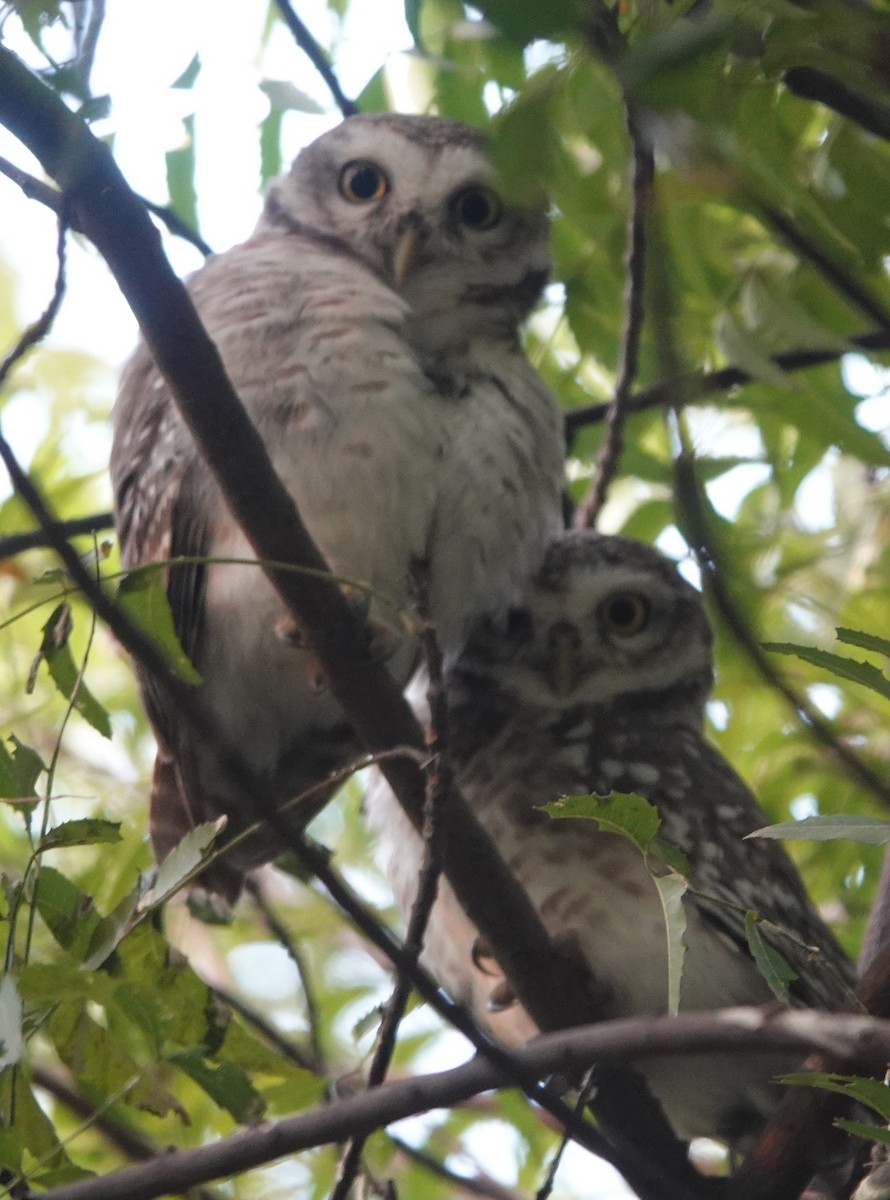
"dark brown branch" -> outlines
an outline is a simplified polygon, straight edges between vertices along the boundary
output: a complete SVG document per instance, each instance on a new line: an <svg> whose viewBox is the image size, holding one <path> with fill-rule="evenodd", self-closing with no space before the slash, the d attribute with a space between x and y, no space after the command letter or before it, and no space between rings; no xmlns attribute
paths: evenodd
<svg viewBox="0 0 890 1200"><path fill-rule="evenodd" d="M639 391L629 396L626 408L628 412L636 413L670 405L691 405L714 393L726 392L757 380L755 376L741 368L730 366L711 372L685 374ZM771 356L769 361L784 371L791 372L836 362L846 354L856 351L890 351L890 333L880 329L848 338L848 345L841 349L804 349L781 352ZM583 427L603 422L610 406L607 402L577 407L565 414L566 438L570 441Z"/></svg>
<svg viewBox="0 0 890 1200"><path fill-rule="evenodd" d="M280 1157L378 1129L397 1120L435 1108L450 1107L484 1091L507 1085L511 1081L483 1059L475 1058L460 1067L427 1076L389 1083L308 1113L241 1131L210 1146L170 1153L143 1166L128 1168L103 1177L81 1181L47 1190L40 1200L151 1200L166 1193L234 1174ZM821 1052L858 1070L879 1071L890 1056L890 1022L857 1016L753 1009L731 1009L718 1013L699 1013L608 1022L540 1037L515 1053L529 1073L575 1075L593 1060L619 1062L638 1055L715 1053Z"/></svg>
<svg viewBox="0 0 890 1200"><path fill-rule="evenodd" d="M831 1125L845 1107L844 1097L818 1089L791 1088L787 1091L774 1115L731 1182L727 1200L795 1200L812 1177L838 1150L843 1138ZM879 953L856 987L856 1000L861 1009L885 1023L890 1013L890 949L889 945ZM828 1041L806 1061L806 1068L811 1071L867 1074L882 1079L890 1056L854 1055L846 1059L845 1049Z"/></svg>
<svg viewBox="0 0 890 1200"><path fill-rule="evenodd" d="M67 539L77 536L101 532L113 528L113 513L105 512L63 521L56 522L53 536ZM28 550L47 547L53 544L44 530L40 529L32 531L0 537L0 562Z"/></svg>
<svg viewBox="0 0 890 1200"><path fill-rule="evenodd" d="M783 83L797 96L820 103L852 121L871 133L886 140L890 140L890 105L882 102L855 90L840 80L819 69L807 66L801 66L788 69L782 77Z"/></svg>
<svg viewBox="0 0 890 1200"><path fill-rule="evenodd" d="M139 321L147 343L232 510L261 563L283 562L312 569L312 575L271 569L266 572L322 667L328 687L372 753L403 745L422 747L421 732L392 678L373 656L340 589L327 576L327 567L301 521L291 497L273 471L264 444L240 404L226 376L218 352L202 328L190 299L161 252L158 237L140 201L128 188L106 147L6 49L0 46L0 121L35 153L45 170L59 183L81 225L107 261ZM443 826L442 853L444 868L463 908L493 949L524 1006L542 1030L571 1025L590 1012L587 985L576 968L557 954L533 907L458 793L452 794ZM598 1098L624 1172L658 1174L661 1200L697 1195L698 1181L658 1108L638 1079L602 1079ZM74 579L125 646L154 674L196 735L218 748L220 766L254 808L291 845L290 831L261 785L210 722L199 695L177 680L150 641L100 592L66 543L53 544ZM388 760L382 770L414 824L423 827L424 782L415 762L408 757ZM44 528L54 520L24 472L11 469L16 485ZM633 1149L643 1128L657 1171Z"/></svg>
<svg viewBox="0 0 890 1200"><path fill-rule="evenodd" d="M245 886L260 914L265 925L291 959L296 969L302 988L313 1058L312 1069L318 1073L326 1071L326 1057L321 1037L321 1017L311 978L305 958L291 934L269 903L260 881L254 876L248 876Z"/></svg>
<svg viewBox="0 0 890 1200"><path fill-rule="evenodd" d="M809 262L840 295L869 318L886 333L890 334L890 314L879 300L841 264L804 233L794 221L772 206L761 201L755 201L755 207L764 221L805 261Z"/></svg>
<svg viewBox="0 0 890 1200"><path fill-rule="evenodd" d="M90 95L90 80L100 33L105 18L106 0L82 0L73 5L74 12L76 43L76 70L81 92L85 97ZM85 9L87 13L86 19L83 14Z"/></svg>
<svg viewBox="0 0 890 1200"><path fill-rule="evenodd" d="M470 1176L460 1174L450 1169L432 1155L423 1150L413 1147L395 1135L389 1133L389 1140L403 1155L437 1177L451 1184L455 1191L482 1197L488 1200L525 1200L524 1196L515 1190L499 1183L483 1173Z"/></svg>
<svg viewBox="0 0 890 1200"><path fill-rule="evenodd" d="M447 726L448 716L442 677L442 655L429 612L429 572L426 564L417 564L413 572L414 593L420 629L420 639L428 677L429 725L425 733L429 754L425 767L425 798L422 834L423 852L416 893L410 913L403 950L415 963L419 962L428 923L436 898L441 870L438 842L442 810L454 783L447 755ZM395 1049L398 1030L411 994L411 980L401 972L383 1013L376 1046L368 1074L368 1088L377 1087L386 1079ZM356 1136L348 1144L342 1156L331 1200L347 1200L360 1167L365 1139Z"/></svg>
<svg viewBox="0 0 890 1200"><path fill-rule="evenodd" d="M359 111L357 105L344 94L337 78L326 57L308 29L295 12L288 0L274 0L283 20L300 48L307 56L324 81L343 116L347 117L355 114Z"/></svg>
<svg viewBox="0 0 890 1200"><path fill-rule="evenodd" d="M98 1108L88 1097L76 1090L61 1072L35 1065L30 1068L32 1081L36 1086L48 1092L58 1101L97 1131L106 1142L131 1161L142 1162L151 1160L161 1154L162 1150L137 1130ZM189 1200L222 1200L221 1193L202 1187L188 1191ZM175 1191L171 1194L186 1195Z"/></svg>
<svg viewBox="0 0 890 1200"><path fill-rule="evenodd" d="M625 100L625 118L631 146L633 165L631 199L628 220L625 284L625 319L614 396L605 418L605 436L597 458L594 479L588 493L578 506L572 523L576 529L595 527L612 481L617 473L623 449L623 435L630 391L636 376L644 314L644 293L647 229L652 199L654 161L652 149L644 139L631 104Z"/></svg>
<svg viewBox="0 0 890 1200"><path fill-rule="evenodd" d="M37 201L50 210L58 214L62 201L62 192L28 173L5 158L0 157L0 173L18 185L27 198ZM194 245L201 253L207 256L213 253L212 249L193 228L180 218L170 207L157 204L141 196L140 198L145 207L162 221L171 233ZM84 232L72 216L71 227L78 232Z"/></svg>
<svg viewBox="0 0 890 1200"><path fill-rule="evenodd" d="M307 1052L297 1045L240 998L228 989L216 985L211 987L212 993L241 1017L241 1019L263 1037L281 1057L297 1066L315 1073L321 1073L313 1053Z"/></svg>

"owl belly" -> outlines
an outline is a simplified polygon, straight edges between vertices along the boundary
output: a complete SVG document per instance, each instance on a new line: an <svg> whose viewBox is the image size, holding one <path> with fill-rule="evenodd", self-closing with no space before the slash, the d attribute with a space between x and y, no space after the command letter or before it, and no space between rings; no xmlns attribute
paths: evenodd
<svg viewBox="0 0 890 1200"><path fill-rule="evenodd" d="M653 881L637 850L621 836L599 833L592 823L566 820L539 822L532 813L518 822L500 805L495 809L484 805L476 811L503 856L526 889L547 930L571 958L588 965L610 994L609 1016L614 1018L663 1014L668 1008L667 939L664 918ZM771 1078L794 1065L769 1057L739 1059L716 1055L647 1059L638 1064L677 1132L683 1137L714 1136L743 1149L746 1136L760 1127L777 1100ZM473 1009L478 1019L502 1042L519 1045L539 1032L519 1003L500 1004L504 981L495 961L472 955L477 936L446 881L442 881L425 940L424 961L450 994ZM726 944L690 903L687 907L686 951L681 988L681 1009L689 1011L768 1002L771 994L750 960ZM370 824L379 834L388 874L399 904L407 911L414 897L421 858L421 841L382 780L370 789L366 802Z"/></svg>

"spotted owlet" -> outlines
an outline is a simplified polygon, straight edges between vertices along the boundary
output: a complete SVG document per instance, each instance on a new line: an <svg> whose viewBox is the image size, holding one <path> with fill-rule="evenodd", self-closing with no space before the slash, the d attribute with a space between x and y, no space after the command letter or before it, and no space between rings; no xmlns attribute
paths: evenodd
<svg viewBox="0 0 890 1200"><path fill-rule="evenodd" d="M563 446L556 404L519 346L518 327L540 296L548 274L547 221L542 207L519 208L501 196L479 132L442 118L361 114L348 119L300 152L290 171L270 187L258 225L246 242L209 260L187 284L200 315L305 522L336 575L372 588L369 625L399 626L394 613L408 604L411 564L427 563L431 613L445 652L461 644L471 620L484 611L506 612L524 576L540 562L547 539L559 528ZM314 678L305 651L281 637L283 608L261 571L250 563L174 566L165 576L179 638L200 673L210 710L281 804L347 761L358 750L340 709ZM125 370L117 405L111 467L123 561L126 567L181 556L253 560L253 555L198 452L146 347L140 345ZM192 824L226 812L234 829L241 823L228 784L212 757L184 737L164 697L143 678L141 691L159 742L151 799L151 837L161 859ZM407 634L389 651L388 666L403 684L416 661L416 648ZM278 839L255 837L233 862L240 869L281 850Z"/></svg>
<svg viewBox="0 0 890 1200"><path fill-rule="evenodd" d="M526 890L551 935L605 987L607 1017L664 1013L668 1005L667 935L653 877L633 843L587 819L551 819L539 807L566 795L636 793L658 808L660 838L683 851L688 867L686 950L681 983L681 1007L688 1010L765 1003L773 998L746 945L746 912L761 914L763 936L796 972L789 998L796 1005L835 1008L848 996L852 967L809 900L792 863L777 841L742 839L768 822L748 788L701 733L712 682L711 634L700 595L659 552L629 539L586 532L559 536L506 624L481 619L445 676L450 746L460 789ZM792 1064L768 1056L649 1059L640 1066L679 1135L716 1137L738 1148L760 1127L777 1099L771 1079ZM426 962L454 997L471 1005L495 1035L510 1043L527 1039L535 1030L443 880L426 936ZM416 886L421 842L384 785L377 783L367 799L371 823L379 831L391 881L400 903L409 906Z"/></svg>

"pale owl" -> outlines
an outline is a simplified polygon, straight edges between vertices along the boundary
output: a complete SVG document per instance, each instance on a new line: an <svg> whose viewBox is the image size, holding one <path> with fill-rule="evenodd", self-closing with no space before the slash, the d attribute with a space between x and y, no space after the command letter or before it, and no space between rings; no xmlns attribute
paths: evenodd
<svg viewBox="0 0 890 1200"><path fill-rule="evenodd" d="M480 132L432 116L362 115L350 118L300 152L290 171L270 187L258 226L246 242L209 260L188 282L196 307L312 536L338 576L369 585L371 622L399 629L398 610L408 606L411 564L428 563L431 615L446 653L461 644L472 620L484 611L505 612L560 522L563 440L555 401L522 352L517 329L540 295L548 274L547 221L542 207L518 208L501 195ZM318 685L304 651L281 637L283 607L256 566L213 564L169 569L167 585L179 637L203 678L205 696L218 723L283 803L351 758L358 748L338 706ZM123 563L127 567L180 555L252 560L253 555L195 447L144 344L124 371L116 410L112 471ZM143 698L160 743L151 798L151 835L156 855L162 859L192 824L226 812L234 829L242 825L225 778L212 758L187 741L162 694L142 680ZM400 683L408 679L417 651L408 635L388 648L390 669ZM239 869L281 850L279 839L256 838L233 859Z"/></svg>
<svg viewBox="0 0 890 1200"><path fill-rule="evenodd" d="M835 1008L848 998L853 968L808 898L793 864L778 842L744 836L769 823L748 788L703 736L704 709L712 686L712 637L700 595L659 552L630 539L583 532L557 537L507 623L481 619L445 675L450 750L462 793L527 891L550 934L591 971L606 993L608 1017L664 1013L669 1003L665 920L651 873L632 843L586 819L551 819L539 807L566 795L636 793L658 808L661 838L683 851L689 867L681 1008L688 1010L770 1002L774 997L748 951L745 913L759 913L763 936L796 972L789 996L794 1005ZM712 1136L741 1149L762 1125L778 1098L773 1078L795 1064L772 1056L647 1060L639 1065L680 1136ZM424 943L426 963L455 998L471 1005L496 1036L514 1044L537 1032L443 880ZM379 833L395 894L407 909L416 888L421 842L386 787L378 781L366 799L371 823Z"/></svg>

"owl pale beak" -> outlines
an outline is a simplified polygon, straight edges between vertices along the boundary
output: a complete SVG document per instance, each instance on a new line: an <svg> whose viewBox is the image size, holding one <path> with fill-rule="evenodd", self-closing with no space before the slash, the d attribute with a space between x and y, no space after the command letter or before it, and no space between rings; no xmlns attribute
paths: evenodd
<svg viewBox="0 0 890 1200"><path fill-rule="evenodd" d="M408 229L400 238L394 247L392 268L394 279L397 285L401 285L404 281L413 258L419 235L415 229Z"/></svg>
<svg viewBox="0 0 890 1200"><path fill-rule="evenodd" d="M545 670L545 676L549 687L556 696L564 698L570 695L578 685L582 674L581 651L581 640L577 628L569 622L560 622L551 628L548 638L548 652Z"/></svg>

